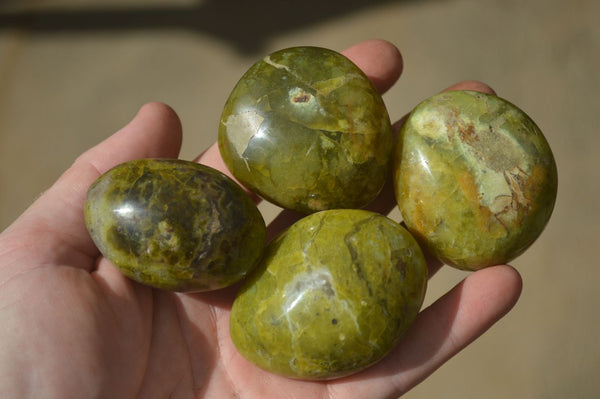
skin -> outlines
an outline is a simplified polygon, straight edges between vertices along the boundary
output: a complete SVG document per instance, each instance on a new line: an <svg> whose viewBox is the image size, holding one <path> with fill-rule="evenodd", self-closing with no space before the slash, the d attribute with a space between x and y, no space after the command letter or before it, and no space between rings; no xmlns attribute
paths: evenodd
<svg viewBox="0 0 600 399"><path fill-rule="evenodd" d="M286 379L258 369L239 355L233 346L228 333L228 316L237 287L201 294L181 294L158 291L129 281L98 253L84 226L83 206L87 189L99 175L115 165L131 159L149 157L177 158L181 143L181 125L174 111L164 104L151 103L144 106L130 123L100 144L81 155L56 183L0 235L0 391L5 397L224 398L396 398L420 382L483 333L512 308L521 293L522 281L517 271L508 265L489 267L473 273L420 313L415 323L390 355L373 367L353 376L329 382L309 382ZM372 80L382 93L392 86L402 72L402 58L395 46L383 41L365 41L344 51ZM369 208L386 214L395 206L391 187L387 187ZM226 172L214 144L196 160ZM291 223L298 215L285 211L269 227L271 236ZM493 92L488 86L477 82L463 82L450 87ZM430 262L430 277L439 269L440 263Z"/></svg>

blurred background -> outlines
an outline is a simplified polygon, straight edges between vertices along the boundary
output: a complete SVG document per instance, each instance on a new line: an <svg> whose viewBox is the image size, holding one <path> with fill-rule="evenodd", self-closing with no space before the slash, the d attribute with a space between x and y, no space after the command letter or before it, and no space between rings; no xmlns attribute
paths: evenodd
<svg viewBox="0 0 600 399"><path fill-rule="evenodd" d="M250 65L269 52L294 45L315 45L341 50L362 39L381 38L393 42L403 53L405 68L401 80L384 97L393 121L399 118L420 101L459 80L474 79L489 83L500 95L521 107L538 123L553 148L559 171L559 194L555 212L545 232L528 252L512 263L524 276L524 292L515 309L481 338L404 397L409 398L600 398L600 310L600 269L594 256L600 241L597 197L600 193L599 130L600 94L600 2L593 0L401 0L346 1L144 0L19 0L0 0L0 229L4 229L83 152L126 124L145 102L158 100L169 104L179 113L185 133L181 158L192 159L215 140L221 109L234 84ZM445 267L431 280L426 302L430 303L467 275ZM269 220L277 210L264 204L261 208Z"/></svg>

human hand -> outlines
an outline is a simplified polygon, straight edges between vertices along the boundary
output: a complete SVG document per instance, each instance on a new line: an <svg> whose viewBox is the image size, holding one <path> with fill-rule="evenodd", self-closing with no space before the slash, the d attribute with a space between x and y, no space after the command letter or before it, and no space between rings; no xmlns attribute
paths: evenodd
<svg viewBox="0 0 600 399"><path fill-rule="evenodd" d="M181 126L175 113L165 105L154 103L144 106L130 123L105 141L80 156L68 171L0 236L0 391L3 397L86 398L91 397L122 398L230 398L396 398L420 382L455 354L474 340L512 308L521 292L521 278L511 266L495 266L472 273L421 313L395 349L379 363L359 374L328 382L297 381L274 375L253 366L236 351L229 336L229 314L236 287L206 293L186 294L166 292L140 285L126 278L98 252L87 232L83 217L83 205L89 185L101 174L117 164L133 159L156 157L177 158L181 143ZM367 41L350 48L343 53L364 70L382 93L399 78L403 62L396 49L387 42ZM385 214L395 206L392 189L388 186L369 208ZM198 157L197 161L227 172L215 145ZM293 222L299 216L284 211L268 228L271 237ZM478 82L464 82L451 87L492 92L490 88ZM429 272L432 277L441 264L429 261Z"/></svg>

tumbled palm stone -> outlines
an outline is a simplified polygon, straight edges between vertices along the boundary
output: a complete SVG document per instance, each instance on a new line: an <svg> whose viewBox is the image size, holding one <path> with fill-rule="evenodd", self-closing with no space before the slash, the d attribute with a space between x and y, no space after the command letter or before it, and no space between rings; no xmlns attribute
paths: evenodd
<svg viewBox="0 0 600 399"><path fill-rule="evenodd" d="M273 373L300 379L332 379L357 372L377 362L391 350L416 317L423 300L427 278L427 268L422 252L414 239L403 227L382 215L362 210L330 210L315 213L298 221L268 245L263 259L257 268L244 283L234 302L230 318L231 338L241 354L256 365Z"/></svg>
<svg viewBox="0 0 600 399"><path fill-rule="evenodd" d="M391 125L384 102L373 85L360 69L344 56L331 50L313 47L297 47L278 51L265 57L250 68L236 85L226 103L221 117L218 140L220 152L227 166L235 177L249 189L279 206L307 213L332 208L356 208L367 204L379 193L386 179L392 151Z"/></svg>
<svg viewBox="0 0 600 399"><path fill-rule="evenodd" d="M399 207L407 227L426 248L446 263L461 269L474 270L490 265L506 263L521 254L538 238L551 216L557 194L557 170L551 150L540 129L523 111L505 100L493 95L470 91L450 91L427 99L414 109L402 127L399 136L394 168L395 191Z"/></svg>
<svg viewBox="0 0 600 399"><path fill-rule="evenodd" d="M84 208L87 227L99 251L127 276L136 281L157 288L179 291L203 291L221 288L239 281L256 265L265 245L265 224L256 206L245 192L227 176L211 168L190 161L144 159L123 163L103 174L90 188Z"/></svg>

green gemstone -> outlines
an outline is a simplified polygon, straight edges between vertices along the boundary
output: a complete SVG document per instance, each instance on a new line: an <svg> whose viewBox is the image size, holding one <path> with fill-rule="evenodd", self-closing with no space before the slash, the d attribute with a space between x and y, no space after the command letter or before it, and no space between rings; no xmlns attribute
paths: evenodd
<svg viewBox="0 0 600 399"><path fill-rule="evenodd" d="M145 159L132 161L119 165L102 175L90 188L85 205L85 221L90 234L101 253L126 275L136 281L157 288L179 291L206 291L230 285L245 277L256 265L265 245L265 223L257 208L248 195L233 181L218 171L191 161Z"/></svg>
<svg viewBox="0 0 600 399"><path fill-rule="evenodd" d="M400 131L394 162L394 178L396 197L406 225L422 245L444 262L461 269L476 270L490 265L506 263L521 254L538 238L551 216L557 195L557 169L550 147L536 124L521 110L512 104L496 96L470 91L452 91L433 96L420 104L412 111Z"/></svg>
<svg viewBox="0 0 600 399"><path fill-rule="evenodd" d="M415 319L423 300L427 278L426 262L416 241L403 227L382 215L362 210L329 210L312 214L298 221L269 244L261 263L245 282L233 305L230 318L231 338L241 354L256 365L273 373L299 379L332 379L357 372L375 363L388 353Z"/></svg>
<svg viewBox="0 0 600 399"><path fill-rule="evenodd" d="M358 67L342 55L327 49L312 47L297 47L279 51L269 55L252 66L235 86L224 108L221 118L218 140L221 154L228 168L239 181L257 194L282 207L307 213L331 208L356 208L366 205L379 193L386 179L392 151L392 138L390 121L384 102L373 85Z"/></svg>

